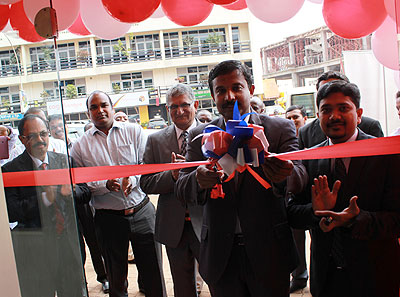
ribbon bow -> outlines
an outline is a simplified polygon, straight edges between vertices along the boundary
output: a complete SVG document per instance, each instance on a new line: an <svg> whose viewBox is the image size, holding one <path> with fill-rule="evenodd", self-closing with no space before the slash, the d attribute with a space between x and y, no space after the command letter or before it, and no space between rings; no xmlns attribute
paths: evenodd
<svg viewBox="0 0 400 297"><path fill-rule="evenodd" d="M218 169L222 169L228 176L225 183L234 177L235 171L242 172L247 170L267 189L271 186L257 174L250 166L257 167L264 162L264 157L269 145L264 133L263 127L257 125L249 124L244 120L252 113L240 114L236 100L234 107L233 114L233 119L226 122L226 131L214 125L210 125L205 128L202 135L202 151L204 155L212 160L216 164ZM222 184L217 184L213 189L211 193L211 198L223 198Z"/></svg>

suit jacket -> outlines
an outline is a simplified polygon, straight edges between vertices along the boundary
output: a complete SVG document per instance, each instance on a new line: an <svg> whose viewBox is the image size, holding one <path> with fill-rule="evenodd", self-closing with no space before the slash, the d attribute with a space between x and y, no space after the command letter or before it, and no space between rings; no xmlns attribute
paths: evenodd
<svg viewBox="0 0 400 297"><path fill-rule="evenodd" d="M313 121L305 126L300 128L299 133L299 149L309 148L314 146L322 142L327 139L326 135L325 135L320 126L320 122L318 118ZM364 133L377 137L383 137L384 135L380 125L379 121L373 119L365 116L363 116L361 122L358 126Z"/></svg>
<svg viewBox="0 0 400 297"><path fill-rule="evenodd" d="M347 176L341 187L334 211L341 211L349 205L349 199L357 194L358 198L357 203L361 211L351 227L339 228L343 238L344 253L350 278L352 290L348 296L397 296L399 291L399 283L400 251L397 239L400 235L400 194L399 177L400 155L387 155L385 156L359 157L351 158ZM328 265L333 238L333 232L324 233L318 226L320 218L313 215L311 203L311 184L309 184L305 192L290 199L288 208L289 220L294 227L311 229L311 270L310 280L312 296L319 297L323 289L328 275ZM319 175L327 175L331 187L333 182L331 170L330 159L321 159L319 160L308 160L303 162L307 169L311 181ZM373 138L359 130L357 140ZM325 141L316 147L327 146L329 141Z"/></svg>
<svg viewBox="0 0 400 297"><path fill-rule="evenodd" d="M55 214L54 205L44 206L41 195L44 190L40 187L9 187L5 188L8 212L10 222L18 221L18 228L38 228L54 226ZM2 167L2 172L7 172L30 171L35 170L33 162L26 150L13 160ZM69 196L63 196L60 192L58 187L57 194L57 203L65 216L65 225L74 224L74 217L75 211L73 207L73 203ZM68 168L67 155L52 152L48 151L48 169L57 169ZM75 195L77 203L84 203L90 201L90 189L84 184L78 184L75 188Z"/></svg>
<svg viewBox="0 0 400 297"><path fill-rule="evenodd" d="M156 216L155 233L155 239L159 242L173 248L177 247L181 239L185 221L185 211L187 206L193 228L200 242L200 235L202 223L203 207L196 205L184 205L177 199L174 190L175 182L172 177L171 171L166 171L158 173L145 175L141 176L140 184L143 191L148 194L160 194L158 201ZM143 160L145 164L171 163L171 152L179 153L180 152L174 124L156 133L149 135L146 145L146 149L144 153Z"/></svg>
<svg viewBox="0 0 400 297"><path fill-rule="evenodd" d="M288 295L288 281L290 272L297 266L297 253L290 228L287 219L284 196L286 183L273 184L266 178L261 167L252 168L263 178L272 184L271 188L267 190L246 171L240 174L229 182L223 183L225 198L213 199L209 198L209 190L203 190L198 186L195 168L183 169L177 183L178 197L187 203L200 204L205 204L201 237L200 262L200 273L207 283L214 284L218 282L225 270L233 247L237 220L239 218L242 232L245 240L245 249L256 278L264 285L270 296L283 296ZM255 114L251 114L249 122L263 126L265 134L270 145L268 151L277 153L296 150L298 146L293 123L285 119ZM201 133L206 125L201 125L189 133L188 149L186 157L188 161L205 160L201 150L201 137L191 141L196 136ZM306 184L306 176L301 164L295 162L295 167L292 177L300 188ZM221 117L210 123L225 129L224 119Z"/></svg>

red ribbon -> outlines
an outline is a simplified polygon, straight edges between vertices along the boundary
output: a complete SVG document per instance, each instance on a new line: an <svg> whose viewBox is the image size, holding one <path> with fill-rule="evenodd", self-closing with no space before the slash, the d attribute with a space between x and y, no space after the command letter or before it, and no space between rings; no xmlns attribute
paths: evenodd
<svg viewBox="0 0 400 297"><path fill-rule="evenodd" d="M211 164L211 161L201 161L199 162L190 162L176 163L109 166L87 167L68 169L45 170L14 172L3 173L3 179L4 187L35 186L68 184L72 180L73 183L83 183L93 181L113 179L127 176L147 174L171 170ZM386 137L363 140L323 147L279 154L273 154L267 156L269 157L273 156L283 160L296 160L321 159L368 156L379 155L400 154L400 136L394 136L390 137ZM246 165L245 169L253 171L250 166ZM70 179L70 171L72 175ZM254 174L252 175L258 180Z"/></svg>

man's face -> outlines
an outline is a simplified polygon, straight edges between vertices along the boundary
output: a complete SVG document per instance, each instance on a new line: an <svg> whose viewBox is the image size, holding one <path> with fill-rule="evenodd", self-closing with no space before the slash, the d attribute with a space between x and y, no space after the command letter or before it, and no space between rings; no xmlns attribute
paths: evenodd
<svg viewBox="0 0 400 297"><path fill-rule="evenodd" d="M333 143L341 143L347 141L354 133L358 124L361 122L362 109L355 106L350 97L340 93L334 93L320 101L319 109L317 114L320 120L320 125L324 133L331 139Z"/></svg>
<svg viewBox="0 0 400 297"><path fill-rule="evenodd" d="M57 139L64 140L65 136L64 131L64 124L62 120L60 119L56 119L51 121L50 121L49 125L50 129L50 133L53 138Z"/></svg>
<svg viewBox="0 0 400 297"><path fill-rule="evenodd" d="M128 120L128 116L125 113L121 112L117 112L114 117L116 121L125 122L129 121Z"/></svg>
<svg viewBox="0 0 400 297"><path fill-rule="evenodd" d="M307 118L307 116L304 117L299 109L295 109L286 113L286 118L293 121L296 127L296 128L297 133L299 129L305 125Z"/></svg>
<svg viewBox="0 0 400 297"><path fill-rule="evenodd" d="M192 124L194 120L197 109L199 102L194 100L193 103L186 94L181 94L183 95L172 97L167 108L172 120L177 127L183 130L187 130Z"/></svg>
<svg viewBox="0 0 400 297"><path fill-rule="evenodd" d="M212 121L212 119L210 115L206 113L203 113L197 116L198 120L202 123L208 123Z"/></svg>
<svg viewBox="0 0 400 297"><path fill-rule="evenodd" d="M49 142L49 133L46 126L41 119L32 119L25 122L24 127L23 135L20 135L19 138L25 147L28 153L37 158L43 160L47 151Z"/></svg>
<svg viewBox="0 0 400 297"><path fill-rule="evenodd" d="M251 99L250 104L252 108L256 113L263 114L265 110L265 106L264 105L261 101L256 100L252 100Z"/></svg>
<svg viewBox="0 0 400 297"><path fill-rule="evenodd" d="M238 103L239 110L242 115L249 112L250 108L250 99L252 96L254 91L254 87L253 85L249 88L244 76L237 70L235 70L230 73L218 76L213 80L213 91L212 96L217 106L219 113L224 117L226 121L233 118L233 110L236 100Z"/></svg>
<svg viewBox="0 0 400 297"><path fill-rule="evenodd" d="M108 97L102 93L95 93L90 99L88 103L88 108L90 119L99 130L107 130L112 127L114 115L114 111Z"/></svg>
<svg viewBox="0 0 400 297"><path fill-rule="evenodd" d="M400 118L400 98L397 98L396 101L396 108L398 112L399 120Z"/></svg>

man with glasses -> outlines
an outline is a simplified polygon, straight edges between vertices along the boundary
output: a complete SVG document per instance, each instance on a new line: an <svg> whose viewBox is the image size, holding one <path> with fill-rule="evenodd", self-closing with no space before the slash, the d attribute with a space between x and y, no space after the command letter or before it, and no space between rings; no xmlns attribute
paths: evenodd
<svg viewBox="0 0 400 297"><path fill-rule="evenodd" d="M48 147L48 151L50 151L65 154L67 153L66 145L64 141L51 137L49 138ZM25 112L24 117L28 115L36 115L43 119L46 123L47 124L48 124L46 116L43 110L39 108L35 107L31 107ZM20 144L21 145L16 145L12 151L10 153L10 159L8 160L11 160L18 156L23 152L25 148L24 146Z"/></svg>
<svg viewBox="0 0 400 297"><path fill-rule="evenodd" d="M174 284L174 297L196 297L195 266L195 259L199 260L200 235L202 220L202 206L190 206L182 205L176 197L174 190L175 183L178 178L179 170L171 170L158 173L143 175L141 179L141 188L148 194L160 194L158 201L156 217L155 239L165 245L169 261ZM145 164L154 164L174 162L183 162L185 158L188 132L200 124L195 118L196 111L199 103L196 99L190 85L178 84L168 90L166 95L167 101L167 110L174 124L156 133L149 135L143 159Z"/></svg>
<svg viewBox="0 0 400 297"><path fill-rule="evenodd" d="M19 280L22 296L34 296L51 297L57 292L57 296L81 296L85 285L79 258L77 233L75 221L75 213L72 193L76 198L76 203L87 203L90 198L90 192L86 185L78 184L72 188L70 184L63 185L12 187L5 188L5 192L10 223L17 224L11 232L18 271ZM25 148L24 152L13 160L2 167L2 172L14 172L68 168L68 161L66 155L48 151L49 141L49 133L46 122L40 117L35 115L27 115L19 123L19 138Z"/></svg>

